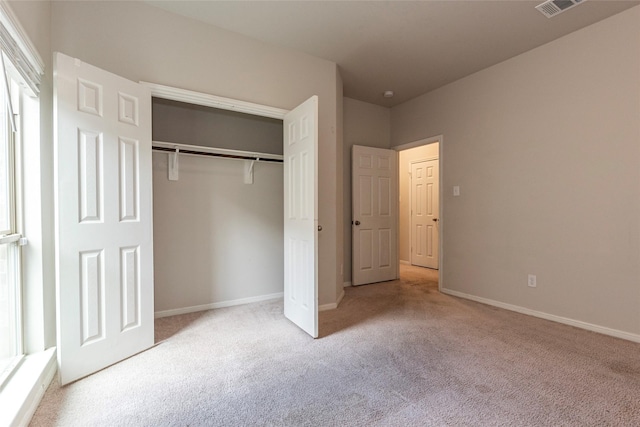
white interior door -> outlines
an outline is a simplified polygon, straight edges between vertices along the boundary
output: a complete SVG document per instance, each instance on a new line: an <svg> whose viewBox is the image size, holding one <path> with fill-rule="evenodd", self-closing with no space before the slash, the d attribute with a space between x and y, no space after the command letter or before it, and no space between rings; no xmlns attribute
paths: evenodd
<svg viewBox="0 0 640 427"><path fill-rule="evenodd" d="M317 266L318 226L317 156L318 134L318 96L313 96L284 117L284 141L283 146L284 168L284 239L285 245L284 264L284 315L315 339L318 335L318 270Z"/></svg>
<svg viewBox="0 0 640 427"><path fill-rule="evenodd" d="M151 95L147 88L57 52L55 56L55 97L54 101L57 308L57 353L61 383L65 384L92 373L152 346L154 341L152 241L151 118Z"/></svg>
<svg viewBox="0 0 640 427"><path fill-rule="evenodd" d="M391 150L359 146L353 146L352 153L352 284L358 285L397 279L397 205L398 201L397 151Z"/></svg>
<svg viewBox="0 0 640 427"><path fill-rule="evenodd" d="M429 268L438 269L439 209L439 166L438 159L423 161L411 163L411 264Z"/></svg>

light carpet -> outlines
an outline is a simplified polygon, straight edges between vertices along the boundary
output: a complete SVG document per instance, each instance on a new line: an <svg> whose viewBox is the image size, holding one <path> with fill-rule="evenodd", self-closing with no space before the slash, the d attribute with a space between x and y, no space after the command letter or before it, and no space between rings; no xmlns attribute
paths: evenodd
<svg viewBox="0 0 640 427"><path fill-rule="evenodd" d="M402 280L346 289L346 296L338 309L320 313L321 338L313 340L283 317L282 301L272 301L177 316L156 320L156 347L63 388L54 379L32 421L33 426L443 426L551 426L640 425L640 348L638 344L440 294L435 281L420 268L403 266Z"/></svg>

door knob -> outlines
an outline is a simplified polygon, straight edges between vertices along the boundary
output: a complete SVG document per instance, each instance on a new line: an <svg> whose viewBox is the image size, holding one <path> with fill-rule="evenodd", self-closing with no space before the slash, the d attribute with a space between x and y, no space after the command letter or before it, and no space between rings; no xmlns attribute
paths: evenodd
<svg viewBox="0 0 640 427"><path fill-rule="evenodd" d="M320 225L318 225L318 231L322 231L322 226Z"/></svg>
<svg viewBox="0 0 640 427"><path fill-rule="evenodd" d="M360 221L358 220L356 220L355 223L356 226L359 226L360 225Z"/></svg>
<svg viewBox="0 0 640 427"><path fill-rule="evenodd" d="M440 221L438 220L440 219L436 218L431 219L435 222Z"/></svg>

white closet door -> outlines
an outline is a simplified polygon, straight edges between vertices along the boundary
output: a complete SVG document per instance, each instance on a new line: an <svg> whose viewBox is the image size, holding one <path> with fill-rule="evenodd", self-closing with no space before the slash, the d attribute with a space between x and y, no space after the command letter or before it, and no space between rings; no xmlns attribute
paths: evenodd
<svg viewBox="0 0 640 427"><path fill-rule="evenodd" d="M58 364L61 383L65 384L92 373L150 347L154 342L152 238L151 135L151 94L145 87L57 52L55 56L55 176Z"/></svg>
<svg viewBox="0 0 640 427"><path fill-rule="evenodd" d="M284 117L284 141L283 145L284 163L284 239L285 245L284 264L285 275L284 294L284 315L315 339L318 335L318 279L317 256L318 238L317 177L318 109L318 96L313 96Z"/></svg>

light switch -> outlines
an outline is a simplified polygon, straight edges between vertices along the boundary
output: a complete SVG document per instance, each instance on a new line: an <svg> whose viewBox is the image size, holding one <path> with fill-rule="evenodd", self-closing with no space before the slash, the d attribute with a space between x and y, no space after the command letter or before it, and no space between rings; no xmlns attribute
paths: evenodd
<svg viewBox="0 0 640 427"><path fill-rule="evenodd" d="M460 196L460 186L454 186L453 189L453 196Z"/></svg>

